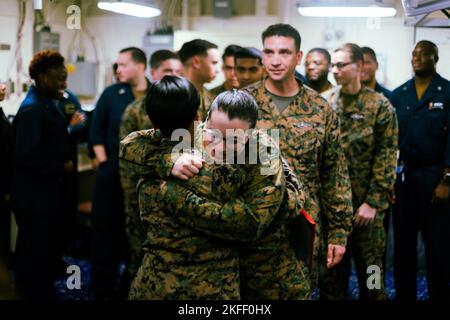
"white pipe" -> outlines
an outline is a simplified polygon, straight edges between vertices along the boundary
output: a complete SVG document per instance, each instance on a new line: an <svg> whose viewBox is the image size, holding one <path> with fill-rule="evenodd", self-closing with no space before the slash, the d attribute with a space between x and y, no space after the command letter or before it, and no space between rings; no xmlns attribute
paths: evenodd
<svg viewBox="0 0 450 320"><path fill-rule="evenodd" d="M188 22L189 16L189 0L182 0L182 10L181 29L184 30L188 30L189 28L189 20Z"/></svg>
<svg viewBox="0 0 450 320"><path fill-rule="evenodd" d="M33 6L34 10L42 10L43 7L42 0L33 0Z"/></svg>
<svg viewBox="0 0 450 320"><path fill-rule="evenodd" d="M291 12L295 6L290 0L282 0L281 15L281 22L287 24L291 23L290 22L290 16Z"/></svg>
<svg viewBox="0 0 450 320"><path fill-rule="evenodd" d="M256 5L255 12L257 17L258 16L263 17L268 15L268 0L256 0L255 6Z"/></svg>

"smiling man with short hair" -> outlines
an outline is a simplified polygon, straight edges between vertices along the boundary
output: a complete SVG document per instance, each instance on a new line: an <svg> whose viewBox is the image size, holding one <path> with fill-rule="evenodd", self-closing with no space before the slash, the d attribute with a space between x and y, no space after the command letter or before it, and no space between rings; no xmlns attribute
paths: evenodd
<svg viewBox="0 0 450 320"><path fill-rule="evenodd" d="M346 242L351 230L352 211L350 182L340 138L338 117L330 108L327 102L314 91L302 85L301 81L296 79L294 74L296 66L301 62L302 53L300 49L301 39L299 32L289 24L277 24L269 26L262 34L263 50L263 65L269 76L245 89L254 97L260 108L256 127L266 129L278 129L280 133L280 147L282 155L287 160L302 183L306 185L308 193L305 209L314 219L317 224L314 251L314 260L311 279L313 289L316 285L319 268L332 268L340 262L345 251Z"/></svg>

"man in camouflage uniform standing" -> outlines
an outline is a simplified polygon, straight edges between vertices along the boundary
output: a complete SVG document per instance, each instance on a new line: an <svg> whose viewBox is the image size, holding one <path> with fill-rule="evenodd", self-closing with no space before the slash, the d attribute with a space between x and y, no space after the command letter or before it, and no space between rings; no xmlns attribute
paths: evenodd
<svg viewBox="0 0 450 320"><path fill-rule="evenodd" d="M239 83L236 75L235 68L235 61L234 56L236 52L242 47L240 46L231 44L226 47L222 56L222 70L225 78L224 82L220 85L211 89L210 92L212 95L216 96L225 91L228 90L239 87Z"/></svg>
<svg viewBox="0 0 450 320"><path fill-rule="evenodd" d="M340 138L338 117L331 109L326 101L312 90L305 87L294 75L296 65L300 63L302 56L300 49L301 38L297 30L288 24L277 24L269 27L263 34L263 63L269 77L245 89L256 99L260 107L257 128L276 128L280 130L280 148L283 156L289 163L301 182L305 184L308 194L305 209L317 223L314 250L314 263L310 273L313 289L316 285L319 268L331 268L337 265L343 257L347 240L351 230L352 209L351 196L351 187Z"/></svg>
<svg viewBox="0 0 450 320"><path fill-rule="evenodd" d="M208 90L203 85L214 80L219 72L217 67L219 60L217 49L217 45L206 40L200 39L194 39L194 40L184 43L178 53L183 64L183 76L195 85L201 96L201 104L198 111L199 118L202 122L206 117L207 113L215 96Z"/></svg>
<svg viewBox="0 0 450 320"><path fill-rule="evenodd" d="M389 205L389 199L392 195L395 179L398 131L397 123L394 109L387 99L382 95L366 87L361 86L360 76L363 60L363 52L357 44L348 43L334 51L331 65L334 76L339 87L334 90L329 99L330 106L337 112L341 122L341 134L352 186L352 195L354 212L354 228L348 241L347 250L340 265L333 269L328 271L324 278L325 284L321 293L321 298L328 299L346 299L351 266L351 257L354 257L359 283L359 293L360 299L385 299L383 260L385 249L386 233L383 226L384 212ZM376 271L380 275L374 282L367 279ZM368 268L375 265L374 271Z"/></svg>
<svg viewBox="0 0 450 320"><path fill-rule="evenodd" d="M119 163L121 184L124 196L125 229L130 250L130 259L128 269L130 279L133 279L141 263L143 255L142 244L145 239L145 232L139 217L139 213L138 198L136 192L136 186L139 179L139 175L134 175L133 172L126 172ZM134 100L125 110L121 121L119 134L121 140L134 131L153 128L153 126L146 113L144 103L145 95ZM153 53L149 61L151 68L150 72L153 80L158 81L166 75L180 75L182 66L178 56L174 53L168 50L160 50Z"/></svg>

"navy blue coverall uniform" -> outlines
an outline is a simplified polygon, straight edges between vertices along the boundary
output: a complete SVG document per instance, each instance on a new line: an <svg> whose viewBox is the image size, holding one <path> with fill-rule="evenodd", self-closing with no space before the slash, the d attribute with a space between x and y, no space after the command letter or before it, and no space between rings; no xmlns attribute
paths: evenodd
<svg viewBox="0 0 450 320"><path fill-rule="evenodd" d="M12 207L18 226L18 233L15 256L16 262L16 280L19 291L24 299L51 299L56 297L54 285L58 265L61 261L62 255L60 243L62 228L62 221L64 214L64 180L66 176L64 165L70 159L69 148L69 138L64 118L57 106L57 101L47 100L40 97L35 87L31 86L13 121L13 131L15 135L14 168L11 190Z"/></svg>
<svg viewBox="0 0 450 320"><path fill-rule="evenodd" d="M92 218L91 255L92 265L92 289L96 298L112 298L119 273L119 265L122 259L127 261L128 254L124 223L123 193L121 188L118 163L119 145L119 129L122 115L125 109L134 99L131 87L126 83L117 83L106 88L98 100L91 123L89 141L91 145L104 145L108 159L98 167L93 197Z"/></svg>
<svg viewBox="0 0 450 320"><path fill-rule="evenodd" d="M70 159L73 163L74 167L72 174L67 177L66 185L65 204L67 208L64 224L65 224L65 238L62 244L65 250L75 237L76 216L78 203L78 193L79 183L77 165L78 167L78 143L81 142L87 141L88 137L88 130L87 119L76 125L70 125L71 119L76 112L80 112L85 114L82 110L81 105L78 99L74 94L67 90L66 90L63 98L58 102L58 107L64 116L67 129L69 136L69 145Z"/></svg>
<svg viewBox="0 0 450 320"><path fill-rule="evenodd" d="M414 79L408 81L393 91L391 98L392 105L396 108L399 124L399 143L400 155L396 185L396 200L393 217L394 227L394 279L398 299L416 299L417 233L421 230L424 240L428 287L430 299L449 299L449 273L450 267L448 259L450 248L450 206L448 202L444 204L436 204L432 203L433 192L443 177L444 167L450 167L450 82L436 73L422 98L418 102Z"/></svg>
<svg viewBox="0 0 450 320"><path fill-rule="evenodd" d="M381 85L377 82L376 83L374 90L379 93L383 94L385 97L389 99L392 92L388 89Z"/></svg>

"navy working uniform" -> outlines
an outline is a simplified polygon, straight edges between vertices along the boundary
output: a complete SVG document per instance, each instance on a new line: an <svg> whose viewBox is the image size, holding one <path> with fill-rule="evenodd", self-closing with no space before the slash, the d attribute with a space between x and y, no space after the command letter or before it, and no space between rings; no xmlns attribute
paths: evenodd
<svg viewBox="0 0 450 320"><path fill-rule="evenodd" d="M63 114L66 121L67 130L69 134L70 140L70 147L71 159L76 165L77 159L77 145L79 141L87 141L88 135L87 126L87 122L86 120L79 124L75 125L70 125L71 117L77 112L85 113L82 110L81 105L78 99L71 91L65 90L63 97L58 104L59 109Z"/></svg>
<svg viewBox="0 0 450 320"><path fill-rule="evenodd" d="M396 201L393 214L395 247L394 258L394 273L397 296L402 299L416 299L417 234L418 230L422 231L425 247L427 278L430 298L449 299L448 275L450 266L448 265L450 224L450 206L448 201L444 204L433 204L431 201L434 190L443 177L444 167L450 167L450 82L436 73L420 101L418 101L414 79L408 81L393 91L391 98L392 105L396 108L399 124L399 142L400 156L397 170L396 193Z"/></svg>
<svg viewBox="0 0 450 320"><path fill-rule="evenodd" d="M374 90L375 91L382 94L383 95L387 98L389 99L392 92L377 82L376 83Z"/></svg>
<svg viewBox="0 0 450 320"><path fill-rule="evenodd" d="M67 213L65 221L66 238L62 245L66 248L74 238L76 219L76 215L78 203L78 190L79 184L77 166L78 168L78 143L87 141L88 135L88 131L87 118L82 122L76 125L70 125L71 119L77 111L86 115L81 109L81 105L77 97L72 92L65 90L63 98L59 100L58 107L65 119L65 122L69 136L69 146L70 160L73 162L74 168L73 172L67 178L66 185L65 204L67 208Z"/></svg>
<svg viewBox="0 0 450 320"><path fill-rule="evenodd" d="M69 147L69 137L63 115L58 109L57 102L40 97L35 87L31 86L13 121L13 131L15 135L14 167L11 192L12 206L18 226L18 234L16 246L16 277L18 288L25 299L50 299L55 297L54 282L56 275L56 269L62 258L61 248L59 244L63 232L62 221L64 214L64 195L65 163L70 160Z"/></svg>
<svg viewBox="0 0 450 320"><path fill-rule="evenodd" d="M91 123L89 142L91 146L98 145L104 145L108 161L101 163L97 171L93 200L92 217L91 257L92 261L92 289L97 298L110 298L118 275L118 269L121 259L127 261L128 257L127 246L124 227L123 196L120 182L118 161L119 147L119 129L122 115L127 106L135 99L131 86L127 83L117 83L106 88L101 95L97 103Z"/></svg>

